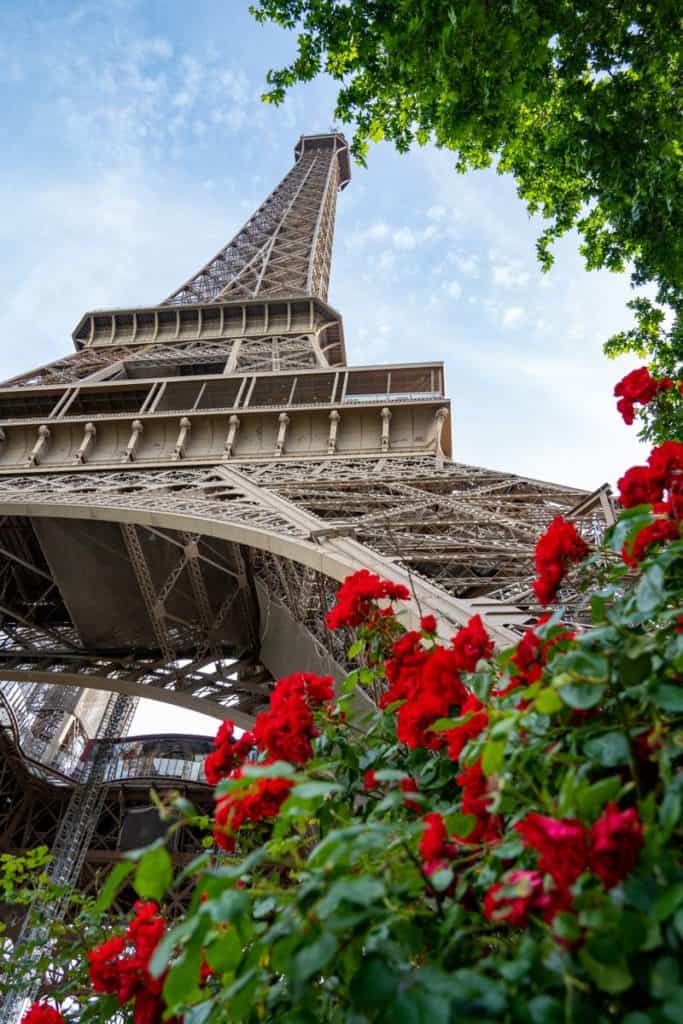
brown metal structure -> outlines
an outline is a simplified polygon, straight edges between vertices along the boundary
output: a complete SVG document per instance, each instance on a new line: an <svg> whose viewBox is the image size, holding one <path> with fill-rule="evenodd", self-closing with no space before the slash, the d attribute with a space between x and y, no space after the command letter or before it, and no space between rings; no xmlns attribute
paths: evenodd
<svg viewBox="0 0 683 1024"><path fill-rule="evenodd" d="M21 849L43 839L55 848L55 873L65 880L76 877L102 841L115 856L111 811L148 783L201 786L186 763L154 754L136 774L116 775L113 741L125 735L131 709L141 695L249 725L268 697L272 679L297 669L344 674L344 644L322 626L339 580L362 566L410 585L415 599L404 618L410 626L421 612L433 611L447 632L479 612L500 645L512 640L529 616L533 545L540 530L557 514L572 515L585 531L599 531L612 513L606 489L593 493L451 461L451 413L441 362L348 367L341 316L327 301L336 199L351 177L344 135L333 133L300 138L293 168L237 235L210 262L158 306L86 313L74 330L75 353L0 385L0 700L6 755L0 781L0 817L4 849Z"/></svg>

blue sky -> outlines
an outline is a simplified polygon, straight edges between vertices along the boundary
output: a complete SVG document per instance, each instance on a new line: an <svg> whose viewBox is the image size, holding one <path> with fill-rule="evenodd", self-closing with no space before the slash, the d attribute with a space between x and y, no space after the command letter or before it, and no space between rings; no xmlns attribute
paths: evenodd
<svg viewBox="0 0 683 1024"><path fill-rule="evenodd" d="M259 27L249 16L246 1L164 0L4 0L0 6L0 97L3 187L0 191L1 376L8 376L69 352L71 329L86 309L157 303L214 253L288 170L297 136L330 128L335 88L324 78L295 92L279 110L261 103L267 68L285 62L294 52L295 37L272 27ZM428 147L400 157L386 144L371 150L368 169L354 168L352 185L340 196L330 300L344 314L349 360L358 363L444 359L453 413L455 458L462 461L593 488L616 477L641 455L633 433L617 418L610 390L632 362L609 363L601 354L601 340L628 323L626 277L583 272L574 237L559 245L555 270L543 276L535 265L534 241L538 231L515 196L513 182L492 172L456 176L452 157ZM203 719L165 713L168 728L205 730ZM158 709L141 708L135 731L159 728Z"/></svg>
<svg viewBox="0 0 683 1024"><path fill-rule="evenodd" d="M1 269L2 374L8 375L68 352L72 327L85 309L155 303L164 297L227 240L289 167L298 134L330 128L335 84L323 79L295 92L279 110L260 102L267 68L285 62L294 50L294 36L273 27L258 26L248 14L246 0L221 3L141 0L33 0L29 3L6 0L0 7L0 100L3 126L0 231L5 255ZM340 196L330 299L344 316L350 362L444 359L453 412L456 459L592 488L613 479L640 454L633 435L614 414L611 387L632 363L609 363L600 352L601 340L628 323L626 277L584 272L572 237L559 245L555 270L545 276L535 267L534 242L538 229L515 196L513 181L489 171L457 176L450 155L428 148L400 156L385 144L371 150L368 169L355 168L351 186Z"/></svg>

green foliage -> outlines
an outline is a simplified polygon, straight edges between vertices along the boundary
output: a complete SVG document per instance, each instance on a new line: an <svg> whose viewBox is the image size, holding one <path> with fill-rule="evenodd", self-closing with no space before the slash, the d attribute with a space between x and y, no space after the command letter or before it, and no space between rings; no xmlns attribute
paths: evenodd
<svg viewBox="0 0 683 1024"><path fill-rule="evenodd" d="M269 72L266 100L279 104L290 87L324 72L340 82L335 117L356 127L352 147L357 160L365 161L370 142L388 139L401 151L429 141L455 152L458 171L495 166L500 173L511 173L530 212L540 214L549 221L538 242L538 258L546 270L553 263L552 243L573 227L578 231L587 268L630 269L634 286L655 282L657 305L642 296L631 303L636 321L634 328L615 337L606 345L610 355L632 350L655 360L655 367L674 361L680 374L683 295L683 141L681 111L681 8L674 0L515 0L447 2L436 0L261 0L251 8L258 21L271 21L297 32L298 55L288 67ZM646 436L656 441L675 435L658 433L650 416ZM667 329L663 319L666 305L673 311L674 327Z"/></svg>
<svg viewBox="0 0 683 1024"><path fill-rule="evenodd" d="M282 763L249 767L250 779L288 774L294 787L275 821L240 832L237 855L204 854L173 880L166 848L159 842L115 868L95 905L72 893L74 920L51 930L47 950L15 952L10 972L17 987L50 964L66 971L53 995L75 997L82 1020L104 1022L121 1010L111 998L88 999L85 952L118 926L113 918L103 919L119 888L133 880L138 894L164 901L191 878L195 888L186 914L170 924L149 965L152 976L161 978L168 1012L196 1023L284 1021L292 1024L410 1022L576 1022L647 1021L658 1024L679 1018L683 995L679 967L683 945L682 800L683 709L680 680L683 663L683 542L669 544L646 560L634 584L624 586L622 569L609 554L647 513L643 508L625 515L585 571L587 585L597 572L600 589L587 598L593 626L568 639L556 616L538 632L552 646L541 679L489 700L489 728L470 739L455 766L444 750L410 749L396 741L396 710L376 711L360 732L348 707L345 716L320 717L314 758L298 769ZM636 864L619 883L607 889L592 871L584 871L572 887L572 906L548 921L533 913L521 927L496 922L483 912L485 893L510 870L535 870L538 856L523 844L513 825L531 812L580 821L589 829L610 802L637 809L646 837ZM476 816L463 811L456 774L480 757L488 780L487 810L505 823L499 843L469 842ZM1 858L4 898L21 904L31 888L38 919L54 895L45 879L45 850L23 858ZM419 846L426 812L440 812L450 834L463 837L437 869L424 872ZM504 690L516 677L509 651L464 678L487 692ZM436 736L463 721L456 716L436 722ZM377 686L383 686L383 662L368 670ZM417 793L401 791L407 777L417 782ZM239 780L221 784L221 791L238 792ZM364 773L372 767L376 779L368 792ZM212 968L208 981L199 978L202 963ZM176 810L196 817L179 799Z"/></svg>

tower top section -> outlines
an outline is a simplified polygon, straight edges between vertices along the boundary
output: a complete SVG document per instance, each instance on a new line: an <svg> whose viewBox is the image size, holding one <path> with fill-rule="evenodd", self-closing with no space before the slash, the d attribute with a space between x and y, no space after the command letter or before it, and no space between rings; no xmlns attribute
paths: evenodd
<svg viewBox="0 0 683 1024"><path fill-rule="evenodd" d="M348 145L343 133L331 133L301 136L295 147L295 164L274 190L232 239L210 261L164 301L161 305L185 305L228 302L257 298L288 298L304 296L327 300L337 193L347 185L351 178Z"/></svg>

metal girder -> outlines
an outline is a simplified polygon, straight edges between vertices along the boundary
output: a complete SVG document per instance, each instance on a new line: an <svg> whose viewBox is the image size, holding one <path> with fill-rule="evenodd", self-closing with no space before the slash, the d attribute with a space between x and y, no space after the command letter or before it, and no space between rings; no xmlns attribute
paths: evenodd
<svg viewBox="0 0 683 1024"><path fill-rule="evenodd" d="M160 597L156 593L147 563L141 546L136 527L130 524L122 524L121 529L124 540L146 608L161 650L165 657L171 662L175 660L175 651L167 629L163 607Z"/></svg>

